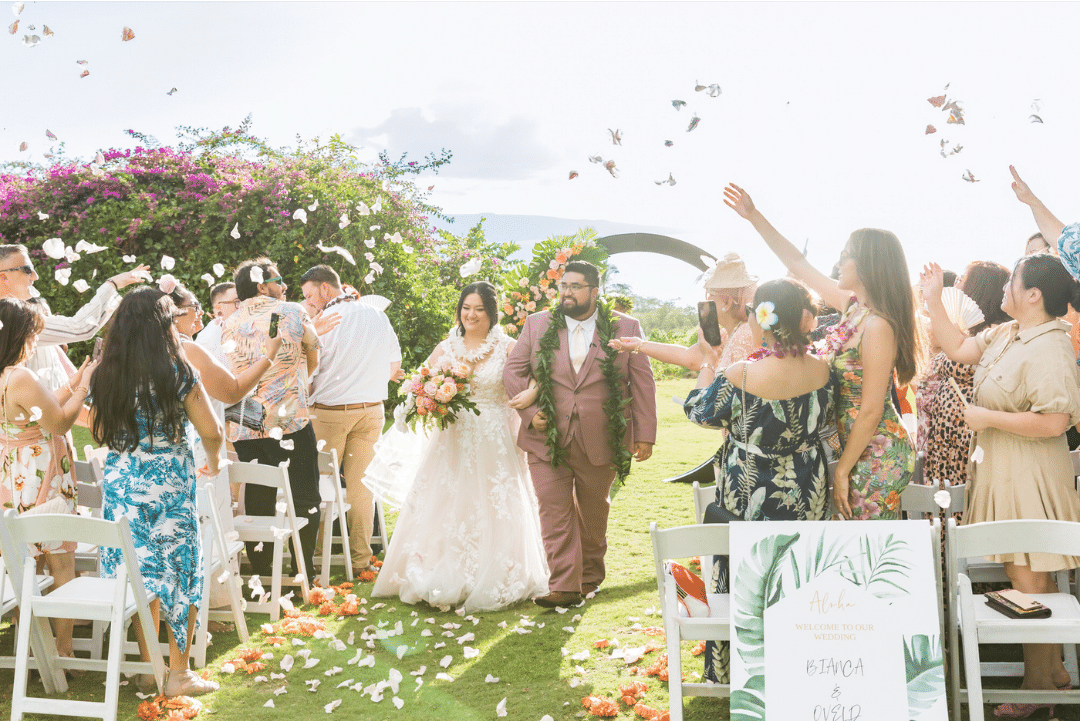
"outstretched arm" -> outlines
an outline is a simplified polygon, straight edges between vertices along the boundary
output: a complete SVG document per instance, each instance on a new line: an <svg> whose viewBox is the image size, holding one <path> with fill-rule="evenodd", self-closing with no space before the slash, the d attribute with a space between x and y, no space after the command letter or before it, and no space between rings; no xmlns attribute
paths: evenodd
<svg viewBox="0 0 1080 721"><path fill-rule="evenodd" d="M1011 186L1018 199L1023 203L1029 206L1041 233L1047 244L1052 248L1056 248L1056 243L1062 232L1064 225L1034 194L1026 183L1021 179L1014 166L1009 165L1009 169L1014 179Z"/></svg>
<svg viewBox="0 0 1080 721"><path fill-rule="evenodd" d="M696 345L688 347L672 344L662 343L646 340L640 337L627 336L610 340L609 346L620 352L639 352L659 361L676 365L695 371L699 369L702 362L701 354Z"/></svg>
<svg viewBox="0 0 1080 721"><path fill-rule="evenodd" d="M943 271L935 262L924 266L920 279L923 297L928 307L934 334L941 348L951 360L968 365L977 364L981 358L982 353L975 339L962 333L948 318L941 298L943 287Z"/></svg>
<svg viewBox="0 0 1080 721"><path fill-rule="evenodd" d="M794 275L803 281L820 296L829 305L843 311L849 303L850 294L840 289L836 282L810 264L797 247L780 234L764 217L756 207L747 192L731 182L724 190L724 202L742 217L748 220L774 253Z"/></svg>

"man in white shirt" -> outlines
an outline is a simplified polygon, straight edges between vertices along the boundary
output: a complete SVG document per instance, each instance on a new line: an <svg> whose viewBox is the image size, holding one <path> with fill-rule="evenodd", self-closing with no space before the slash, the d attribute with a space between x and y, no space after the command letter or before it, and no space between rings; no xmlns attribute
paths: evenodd
<svg viewBox="0 0 1080 721"><path fill-rule="evenodd" d="M220 362L228 368L228 362L226 356L222 349L221 335L224 321L239 308L240 302L233 282L223 282L211 287L210 297L211 307L213 311L213 318L206 326L194 339L196 343L205 349ZM211 404L221 423L224 424L224 415L225 403L211 398Z"/></svg>
<svg viewBox="0 0 1080 721"><path fill-rule="evenodd" d="M120 301L119 289L149 279L148 266L141 265L133 270L115 275L102 284L93 297L72 317L46 315L44 329L38 337L38 350L27 362L27 367L37 373L42 382L54 391L66 384L70 374L53 347L93 338L109 319ZM25 301L38 294L33 285L38 278L25 245L0 245L0 298L14 298Z"/></svg>
<svg viewBox="0 0 1080 721"><path fill-rule="evenodd" d="M317 311L338 314L341 322L321 338L323 345L318 367L312 380L310 399L314 412L311 421L318 439L325 441L325 450L335 449L344 466L347 500L351 507L348 519L353 571L357 574L369 569L371 556L370 540L373 528L374 502L372 494L362 480L384 426L384 402L388 397L388 381L398 376L401 360L399 341L385 314L361 302L355 293L343 291L338 274L327 265L316 265L303 275L300 282L305 301Z"/></svg>

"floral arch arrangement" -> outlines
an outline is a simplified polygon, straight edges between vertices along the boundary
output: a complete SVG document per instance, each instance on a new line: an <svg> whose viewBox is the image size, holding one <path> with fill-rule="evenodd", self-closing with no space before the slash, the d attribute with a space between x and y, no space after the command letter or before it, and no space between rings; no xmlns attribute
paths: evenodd
<svg viewBox="0 0 1080 721"><path fill-rule="evenodd" d="M534 245L532 260L528 264L521 262L504 274L502 293L503 298L502 321L506 333L517 336L528 315L548 308L558 297L557 286L569 262L576 260L588 261L598 267L602 277L606 276L608 251L596 243L596 232L590 228L586 228L571 236L553 236Z"/></svg>

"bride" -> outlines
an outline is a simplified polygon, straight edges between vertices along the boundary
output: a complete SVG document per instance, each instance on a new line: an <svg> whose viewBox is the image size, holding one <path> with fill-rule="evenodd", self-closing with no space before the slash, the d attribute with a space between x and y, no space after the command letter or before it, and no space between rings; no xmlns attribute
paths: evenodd
<svg viewBox="0 0 1080 721"><path fill-rule="evenodd" d="M404 503L371 596L399 596L404 603L426 602L437 607L463 606L465 613L495 609L548 593L549 571L541 535L537 502L526 464L515 443L510 423L517 421L510 407L529 403L530 389L508 402L502 379L504 361L515 343L498 324L497 295L494 285L483 280L464 287L457 305L457 324L427 359L430 367L446 355L471 367L471 395L480 415L464 412L445 430L434 430L426 440L391 429L380 442L363 481L377 495L393 502L395 495ZM401 446L422 442L422 450L410 452Z"/></svg>

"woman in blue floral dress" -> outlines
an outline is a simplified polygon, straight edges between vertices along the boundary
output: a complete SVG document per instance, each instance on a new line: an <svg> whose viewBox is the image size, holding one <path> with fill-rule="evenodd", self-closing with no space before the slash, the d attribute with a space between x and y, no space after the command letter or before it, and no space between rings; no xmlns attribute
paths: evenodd
<svg viewBox="0 0 1080 721"><path fill-rule="evenodd" d="M689 419L698 424L728 430L724 444L718 452L719 474L717 501L746 520L825 520L829 511L827 464L819 433L833 421L835 377L827 363L808 354L808 335L816 323L816 311L805 285L788 278L765 282L756 292L749 326L763 347L750 356L750 361L735 363L727 369L715 370L718 353L702 341L698 343L704 360L697 386L687 397L684 408ZM729 644L709 642L706 646L705 676L712 681L727 682L729 675ZM727 593L727 557L716 557L711 585L715 593Z"/></svg>
<svg viewBox="0 0 1080 721"><path fill-rule="evenodd" d="M177 307L157 288L141 288L128 294L119 305L104 346L101 365L91 380L92 428L95 441L110 448L104 467L103 514L106 519L128 518L145 586L157 596L150 607L157 622L163 609L167 624L170 652L170 670L164 691L167 696L196 695L216 690L218 684L202 679L187 669L198 608L203 596L202 555L196 507L196 471L186 431L189 422L193 424L207 450L208 467L200 470L208 479L216 475L222 432L198 377L184 357L174 322ZM102 549L102 575L112 576L122 560L118 549ZM139 678L140 689L150 685L151 678Z"/></svg>

